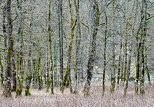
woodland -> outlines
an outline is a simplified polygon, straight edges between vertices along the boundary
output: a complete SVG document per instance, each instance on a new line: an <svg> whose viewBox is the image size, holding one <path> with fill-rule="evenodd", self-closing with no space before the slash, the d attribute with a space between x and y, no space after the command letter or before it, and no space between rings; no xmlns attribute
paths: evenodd
<svg viewBox="0 0 154 107"><path fill-rule="evenodd" d="M80 107L154 107L154 0L0 0L0 107Z"/></svg>

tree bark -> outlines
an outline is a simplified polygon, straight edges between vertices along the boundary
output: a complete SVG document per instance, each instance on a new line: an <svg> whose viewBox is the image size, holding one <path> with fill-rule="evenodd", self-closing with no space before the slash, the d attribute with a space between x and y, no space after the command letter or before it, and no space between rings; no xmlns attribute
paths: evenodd
<svg viewBox="0 0 154 107"><path fill-rule="evenodd" d="M11 59L13 52L13 46L14 44L12 32L13 27L12 22L11 6L12 1L13 0L7 0L6 9L6 13L7 27L8 44L8 48L7 59L7 64L6 73L5 80L6 78L6 83L4 87L4 91L3 93L5 97L11 97L11 71L12 71L11 67L12 63L11 65Z"/></svg>
<svg viewBox="0 0 154 107"><path fill-rule="evenodd" d="M60 55L59 53L60 61L60 89L63 94L63 87L64 89L63 82L63 17L62 19L63 15L63 10L62 6L63 0L58 0L58 25L59 29L58 27L59 33L59 49Z"/></svg>
<svg viewBox="0 0 154 107"><path fill-rule="evenodd" d="M89 93L90 91L90 86L92 77L92 73L94 65L96 53L96 39L99 23L99 9L98 4L96 0L91 0L91 4L92 8L91 13L92 11L92 25L93 23L92 28L92 32L91 36L92 36L91 44L89 52L89 56L87 68L87 77L86 82L84 87L84 91L83 91L85 96L91 94Z"/></svg>

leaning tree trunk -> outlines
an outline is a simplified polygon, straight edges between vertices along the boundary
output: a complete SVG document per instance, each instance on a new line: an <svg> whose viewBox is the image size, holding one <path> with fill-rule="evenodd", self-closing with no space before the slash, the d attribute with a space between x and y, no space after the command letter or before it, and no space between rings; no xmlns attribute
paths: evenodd
<svg viewBox="0 0 154 107"><path fill-rule="evenodd" d="M11 65L11 59L13 52L13 46L14 44L12 32L13 27L12 23L11 8L11 0L7 0L6 9L6 14L7 28L8 45L7 62L6 60L7 64L6 72L5 76L6 82L4 87L4 91L3 93L5 97L11 97L11 71L12 71L11 67L12 63Z"/></svg>
<svg viewBox="0 0 154 107"><path fill-rule="evenodd" d="M92 28L92 35L91 33L92 37L91 44L89 52L89 56L88 63L87 68L88 66L87 71L87 77L86 82L84 88L84 95L89 95L91 81L92 77L92 73L94 65L96 53L96 39L99 23L99 8L96 0L91 0L92 10L91 9L92 15L92 25L93 23Z"/></svg>

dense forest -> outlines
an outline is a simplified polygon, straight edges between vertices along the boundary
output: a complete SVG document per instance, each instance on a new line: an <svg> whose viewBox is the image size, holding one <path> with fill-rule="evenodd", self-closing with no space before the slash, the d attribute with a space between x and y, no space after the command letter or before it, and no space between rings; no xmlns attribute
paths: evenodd
<svg viewBox="0 0 154 107"><path fill-rule="evenodd" d="M68 107L119 107L129 107L130 102L125 105L122 104L124 98L126 103L128 98L129 99L133 98L139 100L139 105L131 105L131 107L141 106L146 107L151 107L154 102L154 20L154 0L0 0L0 98L0 106L5 107L9 106L10 107L14 106L13 101L8 104L6 97L9 98L15 99L19 102L24 98L31 98L36 95L39 99L39 94L43 93L43 96L48 96L47 102L50 99L57 101L56 105L49 101L50 104L43 105L31 104L32 107L46 106L61 107L65 106ZM65 100L69 96L69 100L73 102L72 105L67 105L68 101L64 104ZM117 100L117 104L111 104L112 97ZM138 99L141 95L146 102L142 104L142 98ZM95 105L94 101L98 99L99 102ZM109 99L105 102L104 98L108 98ZM104 105L103 106L103 101L108 104ZM24 107L28 107L31 105L24 105ZM82 103L78 100L81 100L85 103ZM58 101L61 97L63 100ZM17 104L20 107L23 105ZM37 102L41 101L36 99ZM147 101L151 100L151 103Z"/></svg>

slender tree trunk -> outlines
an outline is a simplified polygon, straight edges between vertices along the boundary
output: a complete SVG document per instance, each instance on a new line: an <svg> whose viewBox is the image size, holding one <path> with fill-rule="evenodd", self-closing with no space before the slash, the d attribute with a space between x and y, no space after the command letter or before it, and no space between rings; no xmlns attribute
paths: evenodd
<svg viewBox="0 0 154 107"><path fill-rule="evenodd" d="M137 41L136 45L137 49L136 62L136 71L135 84L135 92L137 95L138 91L138 87L139 75L140 67L139 62L140 64L140 58L139 60L140 56L140 51L139 53L140 48L138 36L138 33L137 36Z"/></svg>
<svg viewBox="0 0 154 107"><path fill-rule="evenodd" d="M68 0L69 9L71 10L69 10L70 14L70 38L68 46L68 58L66 70L63 82L63 86L66 86L66 81L68 86L69 83L70 89L71 94L73 91L71 81L71 71L70 73L71 69L71 65L72 51L72 47L74 35L74 32L77 20L75 19L73 19L73 15L72 4L70 0Z"/></svg>
<svg viewBox="0 0 154 107"><path fill-rule="evenodd" d="M0 51L0 65L1 69L0 73L1 81L1 86L4 86L4 69L2 61L2 55Z"/></svg>
<svg viewBox="0 0 154 107"><path fill-rule="evenodd" d="M50 70L51 74L50 72L51 76L51 94L54 94L54 89L53 91L54 87L54 79L53 81L54 77L53 79L54 75L53 72L54 74L53 67L53 61L52 54L53 56L52 51L52 37L51 24L50 25L51 21L51 0L48 0L49 4L49 5L48 9L49 7L48 14L48 24L49 22L48 26L48 30L49 42L49 46L50 50L49 48L50 52Z"/></svg>
<svg viewBox="0 0 154 107"><path fill-rule="evenodd" d="M58 0L58 19L59 33L59 45L60 57L59 55L60 59L60 89L63 94L63 87L64 89L63 82L63 17L62 19L63 15L63 12L62 14L63 10L62 6L63 0Z"/></svg>
<svg viewBox="0 0 154 107"><path fill-rule="evenodd" d="M146 54L145 56L145 70L148 72L146 72L149 84L150 86L151 84L151 80L149 71L148 66L148 61L147 63L148 59Z"/></svg>
<svg viewBox="0 0 154 107"><path fill-rule="evenodd" d="M3 36L4 36L4 47L6 51L6 48L7 48L7 32L6 32L6 5L4 5L4 7L3 7ZM3 67L3 63L2 63L2 54L0 58L1 58L0 66L1 66L1 84L2 84L2 86L4 86L4 70L7 70L5 69L6 68L5 66L6 66L5 60L6 61L6 55L4 54L4 67ZM5 68L4 67L5 67Z"/></svg>
<svg viewBox="0 0 154 107"><path fill-rule="evenodd" d="M122 59L122 38L120 41L120 53L119 58L118 67L117 80L117 85L119 89L120 78L120 74L122 73L121 65L122 67L122 61L121 63Z"/></svg>
<svg viewBox="0 0 154 107"><path fill-rule="evenodd" d="M39 52L39 56L37 62L37 72L38 86L38 90L40 90L44 87L42 85L42 81L41 68L41 52ZM41 50L41 49L40 48L40 50Z"/></svg>
<svg viewBox="0 0 154 107"><path fill-rule="evenodd" d="M30 90L31 81L32 77L32 38L33 24L33 12L31 14L30 26L29 29L30 33L29 46L28 59L28 71L26 73L26 81L25 92L25 96L30 96L31 95ZM33 11L33 6L32 6L31 7L32 10L30 11ZM32 5L34 4L33 3L31 0Z"/></svg>
<svg viewBox="0 0 154 107"><path fill-rule="evenodd" d="M103 83L102 88L103 86L102 90L103 88L102 93L103 96L105 92L105 79L106 69L107 63L106 58L107 60L106 55L107 42L108 28L108 18L105 10L105 30L104 43L104 52L103 56L104 60L103 73Z"/></svg>
<svg viewBox="0 0 154 107"><path fill-rule="evenodd" d="M115 84L116 76L115 78L116 74L115 76L116 72L116 68L114 67L116 67L115 62L115 55L116 57L115 52L115 47L116 49L115 42L115 35L113 30L113 35L112 34L113 38L112 36L112 43L113 41L112 46L112 65L111 78L110 88L110 92L113 93L115 89ZM113 16L112 14L113 18L112 20L114 21L112 21L113 25L113 29L114 31L115 29L115 1L113 1L113 8L112 6L113 11L112 9L113 13L112 12Z"/></svg>
<svg viewBox="0 0 154 107"><path fill-rule="evenodd" d="M76 0L78 1L74 0L75 4L77 19L77 28L76 43L76 49L75 64L75 84L74 93L78 92L77 91L78 85L79 80L78 82L79 77L80 63L81 63L80 58L80 53L81 49L80 51L81 45L80 47L81 39L81 32L80 19L80 15L79 11L80 5L80 0Z"/></svg>
<svg viewBox="0 0 154 107"><path fill-rule="evenodd" d="M126 81L126 77L127 67L127 62L128 64L127 59L127 43L128 45L127 41L127 37L125 37L124 50L124 73L123 77L124 79L124 83ZM126 36L128 36L127 33Z"/></svg>
<svg viewBox="0 0 154 107"><path fill-rule="evenodd" d="M17 83L16 96L21 96L22 92L23 83L23 79L24 75L23 77L24 72L23 67L24 69L24 65L23 62L24 64L23 55L24 57L23 52L23 43L24 45L23 41L24 43L23 36L23 19L21 11L22 13L22 0L17 0L17 3L18 13L17 13L19 17L18 18L18 35L20 39L20 44L19 59L20 57L19 62L19 67L18 78L17 76L18 80Z"/></svg>
<svg viewBox="0 0 154 107"><path fill-rule="evenodd" d="M139 38L140 26L140 24L136 34L136 63L135 61L136 65L136 71L135 84L135 93L138 94L138 90L139 86L138 88L139 77L140 71L139 73L140 69L140 51L139 53L140 49L140 43L138 42L140 42ZM136 16L138 7L138 0L136 0L137 3L136 8L136 12L135 16Z"/></svg>
<svg viewBox="0 0 154 107"><path fill-rule="evenodd" d="M144 81L145 67L145 40L147 33L147 0L142 0L142 4L141 15L141 43L142 41L141 46L141 56L142 60L141 58L142 66L141 73L140 88L140 93L143 94L145 93L144 88Z"/></svg>
<svg viewBox="0 0 154 107"><path fill-rule="evenodd" d="M7 27L8 44L8 48L7 59L7 65L5 78L6 82L4 87L4 91L3 93L5 97L11 97L11 70L12 72L11 65L12 65L11 62L11 57L13 53L13 46L14 44L12 32L13 27L12 23L11 8L11 2L12 4L11 0L7 0L6 9L6 13Z"/></svg>
<svg viewBox="0 0 154 107"><path fill-rule="evenodd" d="M47 48L47 54L46 57L47 57L46 61L47 59L46 66L47 64L46 69L46 92L49 92L50 82L50 77L49 68L50 70L49 65L49 59L48 55L49 57L48 50L48 45Z"/></svg>
<svg viewBox="0 0 154 107"><path fill-rule="evenodd" d="M12 61L12 70L13 68L12 73L12 80L13 82L12 91L16 91L17 84L16 77L16 70L15 57L14 53L13 52Z"/></svg>
<svg viewBox="0 0 154 107"><path fill-rule="evenodd" d="M91 4L92 8L91 13L92 11L92 24L93 24L92 28L92 32L91 37L92 35L91 46L89 52L89 56L87 68L87 77L86 82L84 88L84 95L89 95L91 81L92 77L92 73L94 65L96 53L96 39L99 23L99 9L98 4L96 0L91 0Z"/></svg>
<svg viewBox="0 0 154 107"><path fill-rule="evenodd" d="M124 95L123 95L125 98L127 91L128 85L130 73L131 64L131 60L132 48L132 44L130 43L129 53L127 66L126 77L126 83L124 89Z"/></svg>

